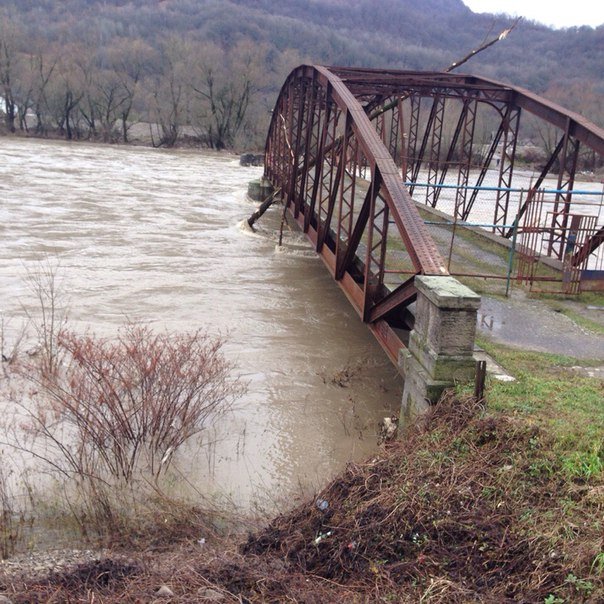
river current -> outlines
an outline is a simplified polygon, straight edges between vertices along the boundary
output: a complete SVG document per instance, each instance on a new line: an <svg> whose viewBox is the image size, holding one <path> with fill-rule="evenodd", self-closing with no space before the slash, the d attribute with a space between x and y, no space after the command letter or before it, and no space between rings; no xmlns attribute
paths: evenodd
<svg viewBox="0 0 604 604"><path fill-rule="evenodd" d="M256 234L241 227L255 207L246 197L247 182L261 175L261 168L240 168L237 157L186 150L164 150L2 138L0 142L0 303L7 346L25 320L23 310L32 304L25 277L42 261L56 263L62 292L68 299L68 327L110 338L126 321L142 321L157 329L179 332L204 328L227 336L225 353L248 388L229 415L181 453L178 462L183 477L197 492L218 494L244 507L257 504L270 507L317 489L353 459L363 458L375 450L377 421L399 408L401 382L392 366L300 234L286 229L283 248L276 247L280 218L276 209L262 217ZM11 401L0 399L3 415L11 410Z"/></svg>

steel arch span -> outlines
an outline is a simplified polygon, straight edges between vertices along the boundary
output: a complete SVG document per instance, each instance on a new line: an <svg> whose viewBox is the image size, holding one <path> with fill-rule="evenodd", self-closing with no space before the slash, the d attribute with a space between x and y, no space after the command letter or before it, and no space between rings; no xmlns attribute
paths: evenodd
<svg viewBox="0 0 604 604"><path fill-rule="evenodd" d="M467 221L476 207L487 177L495 176L488 227L502 237L510 237L524 225L523 217L532 216L531 207L539 199L545 179L555 171L556 185L548 218L547 237L539 240L550 256L578 265L598 249L603 240L594 226L594 236L569 233L571 223L578 229L572 213L573 186L583 150L588 151L601 162L604 155L604 132L580 116L567 111L527 91L482 78L458 74L329 67L301 65L289 75L282 88L273 112L265 149L265 176L272 184L286 208L306 234L359 315L369 326L394 362L410 325L408 307L416 298L415 275L448 275L451 268L429 233L416 201L438 210L445 203L443 191L453 182L454 194L446 210L457 221ZM527 113L551 134L553 142L540 172L517 202L513 200L513 178L521 113ZM485 119L491 132L486 142L478 136L479 126ZM568 254L570 237L573 241L572 256Z"/></svg>

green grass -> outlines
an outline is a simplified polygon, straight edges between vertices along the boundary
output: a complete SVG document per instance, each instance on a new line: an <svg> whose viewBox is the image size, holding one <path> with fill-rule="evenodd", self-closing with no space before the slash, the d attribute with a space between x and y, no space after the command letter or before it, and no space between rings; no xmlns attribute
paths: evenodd
<svg viewBox="0 0 604 604"><path fill-rule="evenodd" d="M587 362L559 355L520 351L481 340L480 345L517 379L514 383L491 380L487 393L487 399L490 410L518 416L541 427L554 438L555 451L568 475L588 480L604 475L604 381L581 375L571 368L578 365L599 365L599 361Z"/></svg>
<svg viewBox="0 0 604 604"><path fill-rule="evenodd" d="M544 300L553 310L562 314L569 318L579 326L586 330L596 334L604 334L604 324L587 317L568 306L564 299L560 297L553 298L548 295ZM580 297L573 299L573 302L577 302L582 305L604 306L604 296L591 292L586 292L585 294L581 294ZM584 295L587 300L593 300L596 302L585 302ZM603 300L599 300L600 296ZM590 294L588 297L586 294Z"/></svg>
<svg viewBox="0 0 604 604"><path fill-rule="evenodd" d="M577 324L587 330L597 334L604 334L604 325L590 319L570 309L563 309L561 312Z"/></svg>
<svg viewBox="0 0 604 604"><path fill-rule="evenodd" d="M531 293L532 298L558 303L562 300L569 300L580 303L585 305L598 306L604 307L604 292L586 291L576 295L572 295L566 297L560 294L536 293Z"/></svg>

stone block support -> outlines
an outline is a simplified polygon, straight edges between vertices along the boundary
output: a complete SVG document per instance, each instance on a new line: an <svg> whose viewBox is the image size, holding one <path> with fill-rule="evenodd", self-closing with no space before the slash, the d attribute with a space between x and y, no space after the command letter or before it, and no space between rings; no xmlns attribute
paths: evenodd
<svg viewBox="0 0 604 604"><path fill-rule="evenodd" d="M273 193L273 187L269 180L263 178L249 182L248 187L248 195L253 201L257 201L259 202L263 201Z"/></svg>
<svg viewBox="0 0 604 604"><path fill-rule="evenodd" d="M473 357L477 312L480 305L480 296L450 276L417 276L414 281L418 292L415 313L415 325L410 335L408 348L400 354L399 366L405 379L401 415L406 419L417 416L438 400L444 389L457 383L471 381L475 375L476 363Z"/></svg>

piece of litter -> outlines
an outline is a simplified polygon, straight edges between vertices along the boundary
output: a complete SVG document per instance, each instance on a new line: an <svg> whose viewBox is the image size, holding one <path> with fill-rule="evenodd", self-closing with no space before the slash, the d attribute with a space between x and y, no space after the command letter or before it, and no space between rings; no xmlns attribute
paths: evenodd
<svg viewBox="0 0 604 604"><path fill-rule="evenodd" d="M332 535L332 531L329 531L325 533L320 533L317 538L312 542L316 545L317 545L323 540Z"/></svg>
<svg viewBox="0 0 604 604"><path fill-rule="evenodd" d="M329 502L323 499L317 499L315 503L317 508L322 511L328 510L329 506Z"/></svg>

